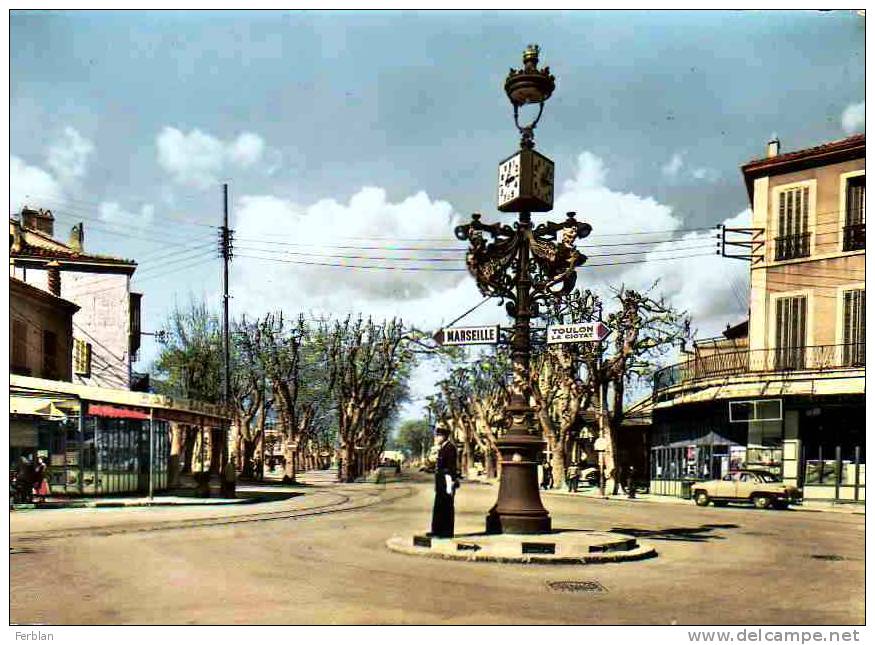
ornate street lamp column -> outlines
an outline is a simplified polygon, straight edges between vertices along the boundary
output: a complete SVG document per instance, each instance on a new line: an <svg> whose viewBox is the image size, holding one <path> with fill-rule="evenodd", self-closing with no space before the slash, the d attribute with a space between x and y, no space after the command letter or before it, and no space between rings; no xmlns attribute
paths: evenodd
<svg viewBox="0 0 875 645"><path fill-rule="evenodd" d="M499 164L498 210L519 213L514 226L482 223L480 214L474 214L470 223L456 227L457 239L470 241L466 264L483 294L500 298L514 322L511 344L512 376L507 413L511 425L497 441L501 459L501 475L498 500L487 516L487 532L525 534L550 532L551 517L541 502L537 474L544 446L531 402L530 371L531 340L530 319L539 315L539 305L571 292L576 280L576 269L587 260L574 246L575 241L588 236L591 226L577 222L572 212L563 223L548 222L534 227L530 213L551 211L553 203L554 162L534 151L534 131L543 111L543 105L555 88L555 80L548 68L538 69L539 47L531 45L524 51L522 70L511 70L505 83L505 90L514 108L514 120L521 135L520 150ZM530 125L519 126L519 108L527 104L538 105L538 115ZM488 243L483 234L492 238Z"/></svg>

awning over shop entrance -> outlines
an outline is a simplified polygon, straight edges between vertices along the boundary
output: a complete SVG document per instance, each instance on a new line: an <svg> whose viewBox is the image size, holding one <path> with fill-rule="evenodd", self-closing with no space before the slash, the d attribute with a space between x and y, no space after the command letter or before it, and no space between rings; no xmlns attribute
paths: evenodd
<svg viewBox="0 0 875 645"><path fill-rule="evenodd" d="M742 445L735 441L720 435L712 431L704 435L694 438L679 440L664 446L657 446L660 448L681 448L693 446L723 445L736 446Z"/></svg>
<svg viewBox="0 0 875 645"><path fill-rule="evenodd" d="M10 415L26 415L46 417L55 420L65 420L68 416L78 415L80 408L79 402L75 399L55 398L48 396L34 396L10 394Z"/></svg>
<svg viewBox="0 0 875 645"><path fill-rule="evenodd" d="M90 403L88 406L87 415L107 418L149 420L149 415L142 411L130 408L126 408L103 404L96 404Z"/></svg>

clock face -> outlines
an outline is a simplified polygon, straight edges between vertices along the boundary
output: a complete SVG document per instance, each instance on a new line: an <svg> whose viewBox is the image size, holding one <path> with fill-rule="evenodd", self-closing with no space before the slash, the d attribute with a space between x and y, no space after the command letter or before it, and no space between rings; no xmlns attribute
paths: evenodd
<svg viewBox="0 0 875 645"><path fill-rule="evenodd" d="M554 194L554 165L552 161L541 156L535 155L532 161L532 196L552 206Z"/></svg>
<svg viewBox="0 0 875 645"><path fill-rule="evenodd" d="M498 197L497 201L499 207L518 197L520 193L520 156L516 155L500 164L498 174Z"/></svg>

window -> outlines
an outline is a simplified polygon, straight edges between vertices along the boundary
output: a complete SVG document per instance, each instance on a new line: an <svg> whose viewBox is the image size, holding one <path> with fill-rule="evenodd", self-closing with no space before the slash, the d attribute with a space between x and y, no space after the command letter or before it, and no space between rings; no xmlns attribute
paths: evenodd
<svg viewBox="0 0 875 645"><path fill-rule="evenodd" d="M54 332L47 330L43 330L43 369L42 378L55 378L58 376L57 371L57 336Z"/></svg>
<svg viewBox="0 0 875 645"><path fill-rule="evenodd" d="M806 296L795 296L778 299L776 305L775 369L780 370L801 369L805 368L806 310Z"/></svg>
<svg viewBox="0 0 875 645"><path fill-rule="evenodd" d="M844 291L843 304L843 366L860 366L865 365L865 290L861 289Z"/></svg>
<svg viewBox="0 0 875 645"><path fill-rule="evenodd" d="M133 292L129 294L130 296L130 304L129 308L130 324L129 351L133 362L133 358L137 353L140 347L141 339L141 304L142 294Z"/></svg>
<svg viewBox="0 0 875 645"><path fill-rule="evenodd" d="M28 366L27 345L27 335L28 327L26 322L19 320L13 320L12 331L12 359L11 372L20 375L30 375L30 370Z"/></svg>
<svg viewBox="0 0 875 645"><path fill-rule="evenodd" d="M76 375L85 376L90 376L91 370L91 344L83 340L78 339L74 339L74 371Z"/></svg>
<svg viewBox="0 0 875 645"><path fill-rule="evenodd" d="M843 232L843 251L850 251L861 250L865 248L865 175L848 178L846 183L845 196L845 224Z"/></svg>
<svg viewBox="0 0 875 645"><path fill-rule="evenodd" d="M810 234L808 230L809 212L809 186L804 186L781 191L778 195L778 233L776 241L775 259L779 261L809 256L809 244Z"/></svg>

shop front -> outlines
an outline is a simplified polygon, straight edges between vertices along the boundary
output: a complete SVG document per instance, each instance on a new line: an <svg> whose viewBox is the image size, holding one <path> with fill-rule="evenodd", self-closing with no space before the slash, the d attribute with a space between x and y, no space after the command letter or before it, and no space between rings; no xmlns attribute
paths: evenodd
<svg viewBox="0 0 875 645"><path fill-rule="evenodd" d="M743 469L765 470L802 490L804 500L863 501L865 497L865 404L862 396L838 397L789 396L780 398L744 400L719 400L664 407L655 409L651 442L650 489L653 494L685 496L691 482L722 478L727 473Z"/></svg>
<svg viewBox="0 0 875 645"><path fill-rule="evenodd" d="M10 393L10 468L14 469L22 457L35 464L41 457L46 465L46 476L53 496L85 495L146 494L165 490L174 484L170 476L171 456L171 422L180 420L199 425L219 425L223 418L214 406L187 401L176 401L157 395L99 388L13 375ZM211 463L210 453L211 443L221 446L221 441L201 441L195 452L195 470Z"/></svg>

